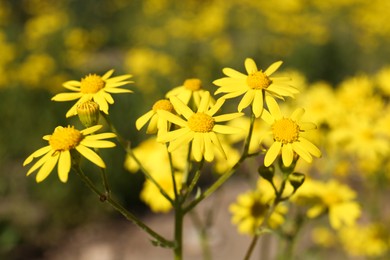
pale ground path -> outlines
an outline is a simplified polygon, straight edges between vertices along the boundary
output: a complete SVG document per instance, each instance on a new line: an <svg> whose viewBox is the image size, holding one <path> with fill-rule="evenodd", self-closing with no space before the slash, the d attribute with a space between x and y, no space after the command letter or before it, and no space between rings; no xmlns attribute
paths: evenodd
<svg viewBox="0 0 390 260"><path fill-rule="evenodd" d="M58 249L46 253L46 259L51 260L140 260L148 259L169 260L173 259L171 250L152 246L148 235L132 224L124 221L119 223L108 223L102 226L102 223L86 226L64 238L64 243L60 245ZM248 185L241 180L231 179L222 190L218 199L215 197L211 197L202 202L199 206L199 213L211 206L217 208L214 220L214 227L210 232L210 236L213 260L231 260L242 259L248 247L251 239L247 236L239 235L236 230L236 227L230 223L231 216L228 210L228 205L236 200L236 196L247 189ZM184 255L184 260L194 260L203 259L202 256L197 233L188 215L185 220ZM145 220L151 227L168 237L172 237L173 216L170 214L149 215ZM253 255L253 259L259 259L257 249Z"/></svg>

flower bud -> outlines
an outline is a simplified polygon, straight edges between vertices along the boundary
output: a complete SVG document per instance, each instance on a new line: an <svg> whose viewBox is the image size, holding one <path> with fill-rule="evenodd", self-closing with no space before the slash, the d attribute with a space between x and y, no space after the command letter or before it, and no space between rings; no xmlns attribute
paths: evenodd
<svg viewBox="0 0 390 260"><path fill-rule="evenodd" d="M293 173L289 175L289 181L292 186L293 186L295 192L304 182L305 180L305 175L303 173L293 172Z"/></svg>
<svg viewBox="0 0 390 260"><path fill-rule="evenodd" d="M79 119L84 126L88 128L89 127L96 125L98 123L100 111L99 110L99 106L96 102L92 101L87 101L83 103L82 103L77 106L77 112Z"/></svg>
<svg viewBox="0 0 390 260"><path fill-rule="evenodd" d="M273 180L275 169L274 165L271 165L267 167L263 165L258 168L258 172L261 177L270 182L274 181Z"/></svg>

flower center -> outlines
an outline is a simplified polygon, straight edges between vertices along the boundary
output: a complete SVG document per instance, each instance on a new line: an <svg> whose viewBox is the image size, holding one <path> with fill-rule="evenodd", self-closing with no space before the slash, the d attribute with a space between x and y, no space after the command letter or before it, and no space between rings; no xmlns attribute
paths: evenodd
<svg viewBox="0 0 390 260"><path fill-rule="evenodd" d="M282 144L292 143L298 140L299 136L299 131L300 129L298 124L294 121L288 118L285 118L278 120L272 125L272 129L273 135L275 140L284 143Z"/></svg>
<svg viewBox="0 0 390 260"><path fill-rule="evenodd" d="M203 132L201 133L211 132L215 124L215 120L210 116L204 113L199 112L192 115L188 120L188 126L192 131L197 132Z"/></svg>
<svg viewBox="0 0 390 260"><path fill-rule="evenodd" d="M157 100L159 101L155 102L152 108L155 113L158 110L165 110L169 112L173 112L174 110L174 108L170 101L165 99L161 99L163 100Z"/></svg>
<svg viewBox="0 0 390 260"><path fill-rule="evenodd" d="M69 126L65 128L63 127L56 127L53 134L50 136L49 141L50 146L56 151L61 151L70 150L76 147L80 142L83 138L83 136L81 132L77 130L72 126L72 127Z"/></svg>
<svg viewBox="0 0 390 260"><path fill-rule="evenodd" d="M250 88L255 89L265 89L269 87L272 83L272 79L271 81L268 76L260 70L247 76L247 84Z"/></svg>
<svg viewBox="0 0 390 260"><path fill-rule="evenodd" d="M265 214L268 209L268 205L266 205L262 203L259 201L255 201L252 206L250 210L251 210L251 216L254 216L252 217L257 218L265 215Z"/></svg>
<svg viewBox="0 0 390 260"><path fill-rule="evenodd" d="M196 78L192 78L194 79L189 79L185 80L184 84L183 84L185 88L186 88L192 91L196 91L200 89L201 89L201 80L200 80Z"/></svg>
<svg viewBox="0 0 390 260"><path fill-rule="evenodd" d="M80 92L86 94L92 94L96 93L100 90L105 87L105 81L99 76L95 74L90 74L82 79L81 81L81 85Z"/></svg>

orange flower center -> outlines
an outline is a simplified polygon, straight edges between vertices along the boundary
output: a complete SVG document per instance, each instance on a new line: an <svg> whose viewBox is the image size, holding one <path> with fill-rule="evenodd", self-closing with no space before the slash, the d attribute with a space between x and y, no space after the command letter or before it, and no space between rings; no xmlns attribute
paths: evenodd
<svg viewBox="0 0 390 260"><path fill-rule="evenodd" d="M153 111L157 112L157 110L165 110L169 112L174 112L174 108L170 101L165 99L161 99L163 100L158 100L158 101L154 103L153 108L152 106Z"/></svg>
<svg viewBox="0 0 390 260"><path fill-rule="evenodd" d="M82 79L81 81L81 85L80 92L86 94L92 94L96 93L105 87L105 81L99 76L95 74L90 74Z"/></svg>
<svg viewBox="0 0 390 260"><path fill-rule="evenodd" d="M204 113L199 112L192 115L188 120L188 126L192 131L197 132L203 132L201 133L211 132L215 124L215 120L210 116Z"/></svg>
<svg viewBox="0 0 390 260"><path fill-rule="evenodd" d="M260 70L247 76L247 84L250 88L255 89L265 89L269 87L272 83L272 79L271 81L268 76Z"/></svg>
<svg viewBox="0 0 390 260"><path fill-rule="evenodd" d="M183 84L185 88L186 88L192 91L196 91L200 89L201 89L201 80L200 80L196 78L192 78L194 79L189 79L185 80L184 84Z"/></svg>
<svg viewBox="0 0 390 260"><path fill-rule="evenodd" d="M299 133L300 129L298 124L294 121L288 118L284 118L274 122L272 126L272 130L273 134L275 140L284 143L282 144L292 143L298 140L299 136Z"/></svg>
<svg viewBox="0 0 390 260"><path fill-rule="evenodd" d="M56 127L52 135L50 136L49 141L50 146L56 151L63 151L70 150L76 147L82 140L84 136L83 136L81 132L77 130L72 126L72 127L69 126L65 128L63 127Z"/></svg>

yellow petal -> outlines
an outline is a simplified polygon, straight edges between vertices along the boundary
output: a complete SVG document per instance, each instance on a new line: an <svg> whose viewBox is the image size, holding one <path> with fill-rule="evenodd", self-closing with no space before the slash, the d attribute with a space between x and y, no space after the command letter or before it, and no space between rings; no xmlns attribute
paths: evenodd
<svg viewBox="0 0 390 260"><path fill-rule="evenodd" d="M29 175L33 172L39 168L48 160L49 160L52 155L53 151L52 153L51 148L48 153L47 151L47 154L38 160L29 170L26 175L28 176Z"/></svg>
<svg viewBox="0 0 390 260"><path fill-rule="evenodd" d="M38 183L44 180L51 172L54 168L58 160L59 156L60 153L56 153L55 155L50 156L42 166L38 172L36 176L36 180Z"/></svg>
<svg viewBox="0 0 390 260"><path fill-rule="evenodd" d="M263 110L263 94L261 90L257 90L259 91L255 91L255 93L253 101L252 110L256 118L260 117Z"/></svg>
<svg viewBox="0 0 390 260"><path fill-rule="evenodd" d="M78 145L75 149L82 155L87 159L89 160L101 168L106 168L104 161L100 158L100 156L90 149L82 145Z"/></svg>
<svg viewBox="0 0 390 260"><path fill-rule="evenodd" d="M264 73L268 76L272 75L282 64L283 62L281 61L277 61L279 62L276 62L272 64L266 69Z"/></svg>
<svg viewBox="0 0 390 260"><path fill-rule="evenodd" d="M66 183L68 179L68 175L71 167L71 159L70 152L68 151L64 151L60 153L58 164L58 175L61 182Z"/></svg>
<svg viewBox="0 0 390 260"><path fill-rule="evenodd" d="M102 140L97 140L85 139L81 141L81 144L88 147L97 148L111 148L116 146L116 144L110 141Z"/></svg>
<svg viewBox="0 0 390 260"><path fill-rule="evenodd" d="M238 111L240 112L251 104L253 100L255 95L255 91L251 89L247 91L241 100L238 106Z"/></svg>
<svg viewBox="0 0 390 260"><path fill-rule="evenodd" d="M138 130L140 130L151 118L155 113L155 111L151 110L150 111L143 115L137 119L135 124L136 124L137 131Z"/></svg>
<svg viewBox="0 0 390 260"><path fill-rule="evenodd" d="M245 61L245 67L248 74L249 75L254 73L258 71L257 65L256 64L253 59L249 58L248 57Z"/></svg>
<svg viewBox="0 0 390 260"><path fill-rule="evenodd" d="M107 81L108 78L113 74L114 70L115 69L110 69L112 70L107 71L101 78L106 81Z"/></svg>
<svg viewBox="0 0 390 260"><path fill-rule="evenodd" d="M192 153L194 157L195 160L199 162L201 161L203 157L204 147L204 142L203 137L201 133L195 133L194 136L194 138L192 142Z"/></svg>
<svg viewBox="0 0 390 260"><path fill-rule="evenodd" d="M91 127L90 127L80 131L84 136L86 136L93 133L97 131L103 127L102 125L96 125Z"/></svg>
<svg viewBox="0 0 390 260"><path fill-rule="evenodd" d="M43 147L34 152L28 157L26 159L23 163L23 167L24 166L28 164L31 163L34 158L42 156L42 155L47 153L51 150L51 146L49 145L44 147Z"/></svg>
<svg viewBox="0 0 390 260"><path fill-rule="evenodd" d="M270 113L273 117L277 120L281 119L283 117L280 110L279 106L276 101L273 97L267 95L266 98L265 96L267 106Z"/></svg>
<svg viewBox="0 0 390 260"><path fill-rule="evenodd" d="M188 106L183 103L180 99L175 96L172 96L170 99L171 102L177 112L182 115L187 119L189 119L194 113Z"/></svg>
<svg viewBox="0 0 390 260"><path fill-rule="evenodd" d="M231 77L231 78L235 78L246 79L247 75L244 74L233 69L229 68L225 68L222 70L225 75Z"/></svg>
<svg viewBox="0 0 390 260"><path fill-rule="evenodd" d="M290 166L293 160L293 151L292 147L290 143L289 143L282 146L282 159L283 163L286 167Z"/></svg>
<svg viewBox="0 0 390 260"><path fill-rule="evenodd" d="M277 156L278 156L282 146L282 143L280 142L274 142L268 150L265 156L264 161L264 166L268 167L269 166L274 162Z"/></svg>
<svg viewBox="0 0 390 260"><path fill-rule="evenodd" d="M75 93L62 93L58 94L51 98L51 100L56 101L69 101L77 99L83 96L83 93L77 92Z"/></svg>

